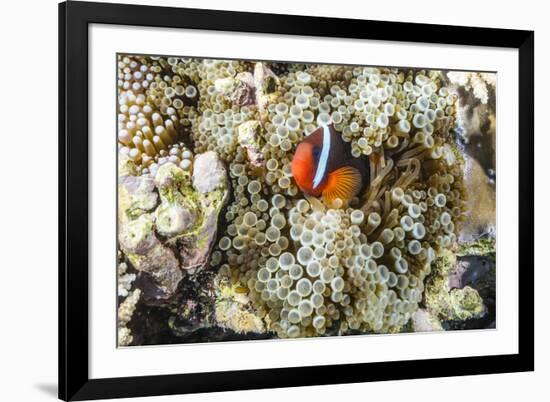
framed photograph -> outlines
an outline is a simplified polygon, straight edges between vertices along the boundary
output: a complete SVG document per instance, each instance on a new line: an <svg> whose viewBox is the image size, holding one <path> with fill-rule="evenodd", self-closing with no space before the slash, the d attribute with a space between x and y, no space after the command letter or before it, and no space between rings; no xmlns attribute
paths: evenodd
<svg viewBox="0 0 550 402"><path fill-rule="evenodd" d="M64 401L526 371L534 370L533 154L534 82L534 32L527 31L68 1L59 5L59 200L59 397Z"/></svg>

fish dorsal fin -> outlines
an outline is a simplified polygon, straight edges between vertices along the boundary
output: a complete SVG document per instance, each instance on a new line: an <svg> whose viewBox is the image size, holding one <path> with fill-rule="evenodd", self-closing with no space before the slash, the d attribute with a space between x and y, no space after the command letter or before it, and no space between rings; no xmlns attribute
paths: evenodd
<svg viewBox="0 0 550 402"><path fill-rule="evenodd" d="M322 181L328 168L328 164L329 154L331 146L331 134L329 126L323 126L323 133L322 148L313 182L313 189L317 188Z"/></svg>
<svg viewBox="0 0 550 402"><path fill-rule="evenodd" d="M359 193L362 183L362 177L360 172L355 167L346 166L331 172L328 176L327 183L323 192L323 197L330 201L340 198L343 201L348 201Z"/></svg>

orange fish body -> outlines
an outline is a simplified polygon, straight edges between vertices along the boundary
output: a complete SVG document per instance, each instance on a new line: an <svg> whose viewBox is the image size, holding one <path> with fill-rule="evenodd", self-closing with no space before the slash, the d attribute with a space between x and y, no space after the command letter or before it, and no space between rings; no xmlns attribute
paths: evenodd
<svg viewBox="0 0 550 402"><path fill-rule="evenodd" d="M330 201L339 198L344 201L348 201L359 193L365 186L368 179L368 164L361 158L355 158L351 156L349 144L345 143L332 126L320 127L308 136L297 146L291 167L292 174L298 186L303 192L317 197L321 196Z"/></svg>

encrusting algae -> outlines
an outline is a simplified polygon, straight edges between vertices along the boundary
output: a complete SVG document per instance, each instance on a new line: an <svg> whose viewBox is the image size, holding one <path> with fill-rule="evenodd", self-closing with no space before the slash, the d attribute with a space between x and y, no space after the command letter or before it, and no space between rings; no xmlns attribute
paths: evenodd
<svg viewBox="0 0 550 402"><path fill-rule="evenodd" d="M145 219L152 229L142 236L153 236L152 244L159 244L174 254L178 269L192 277L195 271L210 270L215 276L215 320L219 326L241 333L268 331L281 338L358 333L393 333L403 330L424 300L426 279L438 257L457 247L457 235L465 214L464 161L454 139L457 94L445 86L446 79L441 71L342 66L268 63L168 57L119 56L119 158L134 165L133 177L147 193L123 202L131 222ZM321 127L330 127L331 134L349 148L348 165L363 163L364 185L354 188L347 197L316 197L316 191L304 192L293 175L292 163L298 146ZM216 239L205 267L204 258L190 271L185 263L194 250L182 254L178 240L200 227L206 209L213 211L215 225L193 239L198 244L206 238ZM208 156L220 165L197 176L197 161ZM472 296L465 294L448 296L470 312ZM125 231L118 236L129 261L136 258L134 249L125 251ZM222 191L208 185L216 171ZM127 295L131 285L123 286L122 296ZM125 201L129 198L126 190L120 193Z"/></svg>

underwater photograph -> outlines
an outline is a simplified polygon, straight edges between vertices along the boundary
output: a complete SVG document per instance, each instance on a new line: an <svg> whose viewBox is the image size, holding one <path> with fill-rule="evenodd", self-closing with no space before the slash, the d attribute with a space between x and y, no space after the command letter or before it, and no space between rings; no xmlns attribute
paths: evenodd
<svg viewBox="0 0 550 402"><path fill-rule="evenodd" d="M117 283L117 300L118 347L294 338L496 329L496 72L456 71L417 67L364 66L126 54L117 54L117 101L117 260L112 267Z"/></svg>

